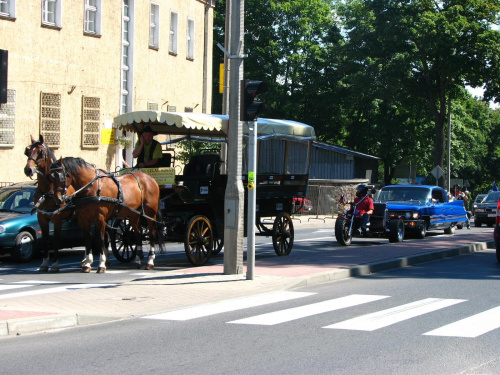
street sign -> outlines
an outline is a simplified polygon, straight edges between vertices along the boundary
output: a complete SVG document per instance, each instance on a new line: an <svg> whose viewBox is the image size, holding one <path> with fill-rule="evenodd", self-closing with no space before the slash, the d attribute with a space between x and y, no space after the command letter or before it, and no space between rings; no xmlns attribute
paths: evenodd
<svg viewBox="0 0 500 375"><path fill-rule="evenodd" d="M443 176L444 176L444 172L442 168L438 165L437 165L432 169L431 173L436 179L437 180Z"/></svg>

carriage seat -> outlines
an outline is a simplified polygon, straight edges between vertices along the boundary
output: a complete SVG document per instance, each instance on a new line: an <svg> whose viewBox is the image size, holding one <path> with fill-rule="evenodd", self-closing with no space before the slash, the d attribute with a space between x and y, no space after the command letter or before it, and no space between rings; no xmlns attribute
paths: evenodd
<svg viewBox="0 0 500 375"><path fill-rule="evenodd" d="M171 167L172 156L171 153L166 152L168 153L162 153L162 157L160 160L159 158L158 167Z"/></svg>
<svg viewBox="0 0 500 375"><path fill-rule="evenodd" d="M373 213L370 217L370 231L382 231L385 229L385 225L387 218L387 204L383 203L374 203L374 209Z"/></svg>
<svg viewBox="0 0 500 375"><path fill-rule="evenodd" d="M194 176L196 177L207 178L210 180L214 180L220 175L220 171L221 159L219 155L215 154L204 154L200 155L193 155L188 163L184 168L184 172L183 173L185 177Z"/></svg>

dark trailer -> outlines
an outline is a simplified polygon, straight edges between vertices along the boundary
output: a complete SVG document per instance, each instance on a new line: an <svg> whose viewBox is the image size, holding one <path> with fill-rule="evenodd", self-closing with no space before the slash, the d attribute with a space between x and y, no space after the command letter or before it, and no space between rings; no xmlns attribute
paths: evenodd
<svg viewBox="0 0 500 375"><path fill-rule="evenodd" d="M155 177L160 187L161 206L160 211L165 227L165 237L167 241L183 242L188 259L193 265L203 265L208 261L211 255L219 252L223 248L224 234L224 204L227 176L219 153L193 155L182 171L170 164L171 155L164 155L164 167L142 169ZM293 225L291 217L299 208L294 203L294 198L304 198L307 192L311 146L316 134L311 126L293 121L258 118L258 124L257 169L256 186L257 192L256 225L259 230L259 234L272 235L275 252L279 255L289 255L293 245ZM159 134L164 134L174 138L164 143L172 144L184 140L196 140L206 142L227 142L228 126L228 116L193 113L159 112L154 111L138 111L120 115L114 119L114 126L121 130L140 132L148 125ZM248 129L244 127L242 179L245 190L245 221L247 206L247 161ZM126 233L121 233L119 244L111 245L125 262L134 255L126 240ZM266 217L275 217L274 223L267 225L261 220ZM122 226L122 231L126 231L126 226Z"/></svg>

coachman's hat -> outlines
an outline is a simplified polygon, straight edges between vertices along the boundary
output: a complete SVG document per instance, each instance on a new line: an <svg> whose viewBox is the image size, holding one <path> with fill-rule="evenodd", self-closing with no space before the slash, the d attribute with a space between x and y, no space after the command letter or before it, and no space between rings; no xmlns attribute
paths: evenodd
<svg viewBox="0 0 500 375"><path fill-rule="evenodd" d="M149 125L147 126L140 132L138 133L141 134L145 132L148 132L153 134L154 135L158 135L158 133L152 130L152 129Z"/></svg>

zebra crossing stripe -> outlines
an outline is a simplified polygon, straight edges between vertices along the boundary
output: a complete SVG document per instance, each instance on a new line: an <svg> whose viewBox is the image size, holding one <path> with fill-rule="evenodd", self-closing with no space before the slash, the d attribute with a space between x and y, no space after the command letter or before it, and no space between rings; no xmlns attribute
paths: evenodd
<svg viewBox="0 0 500 375"><path fill-rule="evenodd" d="M258 295L237 299L220 301L212 304L193 307L170 312L153 315L145 317L143 319L173 320L180 321L184 321L227 312L279 302L301 298L315 294L315 293L281 291Z"/></svg>
<svg viewBox="0 0 500 375"><path fill-rule="evenodd" d="M467 300L454 299L428 298L422 300L407 304L358 317L324 327L322 328L337 329L357 330L366 331L372 331L418 316L460 303Z"/></svg>
<svg viewBox="0 0 500 375"><path fill-rule="evenodd" d="M459 337L470 338L474 338L495 329L500 328L500 307L497 307L458 321L444 326L426 333L423 335L436 336Z"/></svg>
<svg viewBox="0 0 500 375"><path fill-rule="evenodd" d="M117 286L119 284L75 284L77 285L60 286L42 289L36 290L5 294L0 296L0 300L7 299L39 295L54 293L70 291L71 290L77 290L95 288L101 288ZM36 285L25 284L24 287L31 287Z"/></svg>
<svg viewBox="0 0 500 375"><path fill-rule="evenodd" d="M370 295L351 295L343 297L312 304L292 308L259 315L243 319L227 322L233 324L271 325L274 325L290 321L323 313L350 307L383 299L390 296Z"/></svg>

